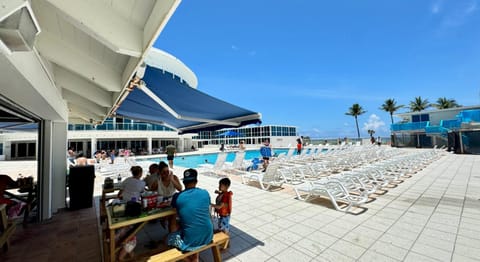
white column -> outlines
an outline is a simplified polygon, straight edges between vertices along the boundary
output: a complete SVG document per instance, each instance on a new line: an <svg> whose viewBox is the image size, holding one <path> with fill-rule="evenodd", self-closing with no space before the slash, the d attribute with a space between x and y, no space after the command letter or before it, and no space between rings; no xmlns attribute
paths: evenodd
<svg viewBox="0 0 480 262"><path fill-rule="evenodd" d="M150 135L147 139L148 143L147 141L148 147L148 154L151 155L152 153L152 138Z"/></svg>
<svg viewBox="0 0 480 262"><path fill-rule="evenodd" d="M11 160L11 143L10 141L6 141L4 142L4 146L3 150L4 149L3 153L5 156L5 160Z"/></svg>
<svg viewBox="0 0 480 262"><path fill-rule="evenodd" d="M181 137L178 139L178 143L177 148L178 152L184 152L184 139L185 138Z"/></svg>
<svg viewBox="0 0 480 262"><path fill-rule="evenodd" d="M67 124L64 122L55 122L43 120L39 132L39 146L41 153L38 158L39 166L39 175L38 179L39 193L39 199L38 206L40 222L51 218L53 213L56 213L59 208L65 207L65 193L66 171L66 159L67 137Z"/></svg>
<svg viewBox="0 0 480 262"><path fill-rule="evenodd" d="M82 149L84 156L88 158L87 152L88 146L88 141L82 141Z"/></svg>
<svg viewBox="0 0 480 262"><path fill-rule="evenodd" d="M461 154L464 154L464 149L463 144L462 133L463 132L459 131L459 135L460 149Z"/></svg>
<svg viewBox="0 0 480 262"><path fill-rule="evenodd" d="M52 166L51 170L52 174L52 212L55 213L57 212L59 208L65 208L66 191L65 193L66 185L66 160L67 138L67 129L68 127L66 122L53 122L52 127ZM84 153L86 153L86 146L84 149Z"/></svg>
<svg viewBox="0 0 480 262"><path fill-rule="evenodd" d="M95 157L94 155L97 150L97 139L96 137L92 137L91 140L91 156L89 157L93 158Z"/></svg>
<svg viewBox="0 0 480 262"><path fill-rule="evenodd" d="M39 175L38 179L39 195L38 207L39 213L39 217L40 221L46 220L52 217L52 212L52 180L53 180L51 171L52 161L52 121L45 120L41 122L39 133L39 140L41 153L38 158L39 166ZM66 152L64 156L66 159Z"/></svg>

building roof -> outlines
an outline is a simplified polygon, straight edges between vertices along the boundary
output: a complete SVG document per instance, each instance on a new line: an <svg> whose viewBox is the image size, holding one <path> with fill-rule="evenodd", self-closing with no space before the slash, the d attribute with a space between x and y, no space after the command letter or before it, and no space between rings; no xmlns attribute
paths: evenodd
<svg viewBox="0 0 480 262"><path fill-rule="evenodd" d="M130 0L98 0L94 1L62 0L38 0L32 1L10 0L2 2L2 12L0 12L0 21L12 18L20 11L26 10L35 30L35 35L26 37L33 45L28 52L16 52L6 47L12 38L3 33L0 37L0 53L6 54L1 62L0 69L10 82L25 86L30 85L38 101L22 101L22 91L11 84L0 89L5 97L9 97L13 101L21 101L28 111L39 114L39 118L67 121L71 123L102 122L126 91L129 83L144 60L148 52L182 0ZM39 105L45 102L44 111L38 111L36 107L28 105L34 104ZM14 32L23 30L9 30L4 22L2 29ZM16 72L9 73L8 68L16 68Z"/></svg>

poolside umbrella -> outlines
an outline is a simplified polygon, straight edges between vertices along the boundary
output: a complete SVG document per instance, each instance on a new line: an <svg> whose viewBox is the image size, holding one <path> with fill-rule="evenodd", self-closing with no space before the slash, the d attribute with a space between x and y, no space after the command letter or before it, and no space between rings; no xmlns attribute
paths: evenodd
<svg viewBox="0 0 480 262"><path fill-rule="evenodd" d="M227 135L229 137L237 136L239 135L238 132L231 130L227 130L229 131L226 131L216 136L219 137L223 137L225 138L225 142L226 140Z"/></svg>

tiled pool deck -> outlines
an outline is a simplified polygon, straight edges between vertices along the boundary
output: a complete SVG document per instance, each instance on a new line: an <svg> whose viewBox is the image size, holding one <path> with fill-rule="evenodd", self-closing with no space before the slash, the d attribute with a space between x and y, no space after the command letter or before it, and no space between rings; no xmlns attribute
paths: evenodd
<svg viewBox="0 0 480 262"><path fill-rule="evenodd" d="M267 192L255 187L241 184L239 178L233 178L231 189L234 193L231 239L231 246L227 252L223 253L225 261L416 261L478 261L480 252L480 156L446 154L421 171L389 191L384 195L377 196L375 201L363 205L369 210L359 215L347 214L337 211L321 203L309 203L296 200L289 185L278 191ZM217 186L218 178L204 176L200 176L198 186L207 189L212 195ZM52 222L61 224L73 218L70 214L62 212L54 217ZM211 252L207 251L201 254L201 261L212 261ZM12 249L27 250L17 247L33 241L14 241ZM11 255L0 254L0 261L23 261L12 259ZM33 232L26 237L34 239L41 237ZM91 238L91 243L98 243L98 235ZM72 255L71 261L79 261L80 256ZM175 173L181 177L182 168L176 168ZM31 225L32 231L45 225ZM82 250L70 246L80 255ZM58 249L58 243L50 248ZM93 216L94 212L82 213ZM97 177L97 185L102 182ZM52 229L52 234L60 234ZM50 245L42 245L43 250ZM64 247L68 252L69 244ZM52 261L38 259L35 261ZM97 261L94 259L80 261ZM99 253L98 261L102 260Z"/></svg>

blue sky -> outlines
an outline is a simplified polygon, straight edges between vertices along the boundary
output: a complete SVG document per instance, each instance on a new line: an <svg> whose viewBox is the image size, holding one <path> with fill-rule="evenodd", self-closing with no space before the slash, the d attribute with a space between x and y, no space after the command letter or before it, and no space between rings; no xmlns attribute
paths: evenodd
<svg viewBox="0 0 480 262"><path fill-rule="evenodd" d="M434 102L440 97L452 98L462 105L480 105L480 0L399 0L395 1L371 0L347 0L339 1L305 0L286 1L258 0L229 1L213 0L191 1L183 0L157 40L154 46L172 54L181 60L195 72L199 80L199 90L242 107L262 113L263 124L297 125L300 134L320 138L357 137L354 118L344 114L352 104L358 103L368 112L359 117L361 137L368 137L366 129L375 129L377 135L389 135L390 115L378 109L386 99L393 98L400 104L407 105L416 95Z"/></svg>

